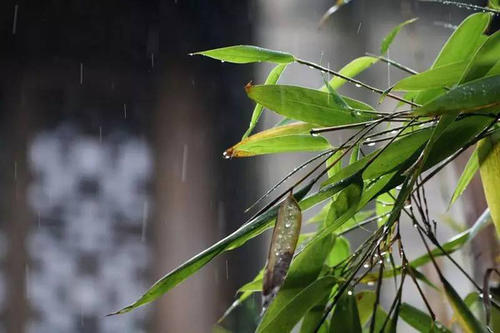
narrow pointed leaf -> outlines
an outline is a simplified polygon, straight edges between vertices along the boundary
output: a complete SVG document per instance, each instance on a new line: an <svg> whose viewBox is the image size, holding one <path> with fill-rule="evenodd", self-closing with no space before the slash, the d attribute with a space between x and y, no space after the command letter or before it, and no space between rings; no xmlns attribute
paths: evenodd
<svg viewBox="0 0 500 333"><path fill-rule="evenodd" d="M463 60L462 62L454 63L431 69L421 73L407 77L401 80L393 87L392 91L416 91L439 88L450 87L459 82L467 66L468 62Z"/></svg>
<svg viewBox="0 0 500 333"><path fill-rule="evenodd" d="M417 109L414 113L416 115L423 115L427 116L434 115L438 115L458 111L463 113L472 112L492 112L497 111L500 106L500 75L497 75L472 81L452 89L445 94L436 98L427 104Z"/></svg>
<svg viewBox="0 0 500 333"><path fill-rule="evenodd" d="M480 173L486 200L497 232L497 236L500 237L500 158L500 135L495 135L495 134L481 140L478 144L478 153L480 169Z"/></svg>
<svg viewBox="0 0 500 333"><path fill-rule="evenodd" d="M459 179L449 204L450 208L455 202L462 194L465 190L472 179L477 172L479 168L479 162L477 150L476 148L471 155Z"/></svg>
<svg viewBox="0 0 500 333"><path fill-rule="evenodd" d="M354 59L350 62L341 69L340 69L339 73L347 77L352 78L356 76L370 67L378 61L378 58L369 56L365 56ZM337 89L344 85L348 81L336 76L330 80L329 83L332 88L336 90ZM325 84L319 89L322 91L327 92L328 90Z"/></svg>
<svg viewBox="0 0 500 333"><path fill-rule="evenodd" d="M403 27L416 21L417 19L418 18L413 18L411 19L406 21L393 28L390 33L386 35L381 44L380 50L381 54L385 54L388 50L390 46L399 32L400 32Z"/></svg>
<svg viewBox="0 0 500 333"><path fill-rule="evenodd" d="M335 307L335 310L332 317L330 327L330 332L334 333L339 332L361 333L362 329L355 296L346 294L341 296Z"/></svg>
<svg viewBox="0 0 500 333"><path fill-rule="evenodd" d="M257 333L264 333L287 332L291 331L293 328L305 314L311 308L329 294L336 281L334 277L327 276L316 280L304 288L298 288L293 297L288 299L276 312L271 312L271 308L278 299L275 300L269 308L257 329Z"/></svg>
<svg viewBox="0 0 500 333"><path fill-rule="evenodd" d="M414 328L419 332L426 333L431 332L448 333L452 332L444 326L438 322L433 322L431 317L426 313L406 303L402 303L400 309L400 317L407 323Z"/></svg>
<svg viewBox="0 0 500 333"><path fill-rule="evenodd" d="M469 61L487 38L483 33L489 25L492 15L485 13L477 13L471 15L464 20L445 43L439 54L431 67L431 69L464 61ZM424 104L444 93L445 89L428 89L419 93L414 96L414 101L419 104Z"/></svg>
<svg viewBox="0 0 500 333"><path fill-rule="evenodd" d="M229 157L248 157L257 155L289 152L306 151L321 151L331 148L330 144L324 137L318 136L312 136L309 132L313 127L317 127L316 125L300 122L269 129L255 134L243 140L225 151L224 156Z"/></svg>
<svg viewBox="0 0 500 333"><path fill-rule="evenodd" d="M292 54L285 52L272 50L250 45L235 45L237 46L232 46L197 52L191 54L194 55L201 55L205 56L226 62L241 64L259 62L272 62L282 64L292 63L295 59Z"/></svg>
<svg viewBox="0 0 500 333"><path fill-rule="evenodd" d="M487 333L488 331L484 325L475 317L467 306L455 290L447 280L440 274L440 278L444 288L445 293L450 304L460 324L466 333Z"/></svg>
<svg viewBox="0 0 500 333"><path fill-rule="evenodd" d="M500 31L496 31L493 35L489 36L485 42L481 46L477 51L474 56L471 60L461 80L461 82L466 82L478 79L487 75L490 70L492 69L499 60L500 56Z"/></svg>
<svg viewBox="0 0 500 333"><path fill-rule="evenodd" d="M252 114L250 123L249 127L241 139L248 137L255 127L263 111L263 106L260 104L256 104ZM285 68L286 68L287 64L280 64L273 68L269 74L265 82L265 85L276 84L281 75Z"/></svg>
<svg viewBox="0 0 500 333"><path fill-rule="evenodd" d="M290 118L324 126L342 125L356 123L366 122L376 117L372 114L356 112L336 103L330 94L316 90L304 88L296 86L278 85L248 85L246 89L248 96L256 102L277 113Z"/></svg>
<svg viewBox="0 0 500 333"><path fill-rule="evenodd" d="M136 301L130 305L109 315L114 315L126 313L155 300L196 272L218 255L222 253L241 246L251 239L265 231L271 226L277 215L277 206L263 214L248 222L231 234L193 257L160 279L151 287ZM315 204L323 200L323 197L315 195L309 197L307 203L303 205L302 209L306 209ZM295 194L295 199L302 200L309 190L312 186L307 186Z"/></svg>

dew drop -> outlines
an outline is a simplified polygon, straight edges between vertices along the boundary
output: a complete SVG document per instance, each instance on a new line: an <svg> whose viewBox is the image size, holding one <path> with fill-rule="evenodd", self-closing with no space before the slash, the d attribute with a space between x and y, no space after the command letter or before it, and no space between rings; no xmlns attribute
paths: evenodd
<svg viewBox="0 0 500 333"><path fill-rule="evenodd" d="M356 87L359 88L362 86L359 84L355 84Z"/></svg>

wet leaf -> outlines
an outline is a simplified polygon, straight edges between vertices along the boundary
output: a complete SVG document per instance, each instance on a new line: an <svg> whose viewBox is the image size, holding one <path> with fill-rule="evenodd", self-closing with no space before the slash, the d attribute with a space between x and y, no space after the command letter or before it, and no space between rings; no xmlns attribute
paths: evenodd
<svg viewBox="0 0 500 333"><path fill-rule="evenodd" d="M381 54L385 54L388 50L393 41L397 35L403 27L416 21L417 19L418 18L413 18L411 19L406 21L393 28L390 33L386 35L381 44L380 50Z"/></svg>
<svg viewBox="0 0 500 333"><path fill-rule="evenodd" d="M365 56L354 59L350 62L341 69L340 69L339 73L349 78L353 78L362 72L370 67L378 61L378 58L369 56ZM339 77L335 76L329 82L330 86L335 90L339 88L344 85L347 81ZM326 85L323 85L319 90L326 92L328 91Z"/></svg>
<svg viewBox="0 0 500 333"><path fill-rule="evenodd" d="M271 226L277 215L277 206L263 214L248 222L231 234L196 255L160 279L152 286L136 301L130 305L110 315L114 315L126 313L155 300L196 272L218 255L225 252L241 246L251 239L263 232ZM313 205L323 200L323 197L316 195L311 195L304 207L308 208ZM295 194L295 199L302 200L309 190L312 186L306 186Z"/></svg>
<svg viewBox="0 0 500 333"><path fill-rule="evenodd" d="M392 91L416 91L439 88L450 87L459 82L468 64L467 60L462 62L454 63L434 68L418 74L407 77L401 80L393 87Z"/></svg>
<svg viewBox="0 0 500 333"><path fill-rule="evenodd" d="M330 94L316 90L304 88L296 86L278 85L248 85L246 89L248 96L256 102L273 111L286 117L314 124L325 126L341 125L365 122L375 118L374 114L356 112L336 103Z"/></svg>
<svg viewBox="0 0 500 333"><path fill-rule="evenodd" d="M307 312L311 308L327 296L336 282L335 277L327 276L314 281L305 288L297 288L294 292L293 297L287 298L282 304L277 304L278 298L272 303L263 318L257 329L257 333L262 333L289 332Z"/></svg>
<svg viewBox="0 0 500 333"><path fill-rule="evenodd" d="M447 280L440 274L440 279L443 285L445 293L450 304L460 324L466 333L487 333L488 331L484 325L480 323L478 319L474 316L467 306L455 290Z"/></svg>
<svg viewBox="0 0 500 333"><path fill-rule="evenodd" d="M284 281L294 254L301 228L302 214L301 210L293 195L289 194L283 202L279 206L277 218L274 228L263 279L263 288L262 299L263 309L266 309L281 287Z"/></svg>
<svg viewBox="0 0 500 333"><path fill-rule="evenodd" d="M350 244L348 240L344 237L336 237L333 247L328 254L326 262L328 266L332 267L340 263L350 255Z"/></svg>
<svg viewBox="0 0 500 333"><path fill-rule="evenodd" d="M481 140L478 144L478 154L481 179L486 199L498 236L500 237L500 190L499 192L500 184L500 135L497 133Z"/></svg>
<svg viewBox="0 0 500 333"><path fill-rule="evenodd" d="M450 208L455 202L462 194L465 190L470 182L473 178L479 168L479 162L478 157L477 150L476 148L471 155L459 179L449 204Z"/></svg>
<svg viewBox="0 0 500 333"><path fill-rule="evenodd" d="M439 54L430 69L470 60L487 38L483 33L487 28L491 19L492 15L487 13L477 13L471 15L464 20L445 43ZM445 89L428 89L419 93L414 96L414 101L419 104L424 104L445 92Z"/></svg>
<svg viewBox="0 0 500 333"><path fill-rule="evenodd" d="M452 332L439 322L433 322L432 318L426 313L406 303L402 303L400 309L400 317L407 323L414 328L419 332L425 333L432 332L450 333Z"/></svg>
<svg viewBox="0 0 500 333"><path fill-rule="evenodd" d="M497 112L500 105L500 75L480 79L463 84L452 89L443 95L438 97L427 104L417 109L413 114L422 116L439 115L456 111L464 113L480 111L485 112Z"/></svg>
<svg viewBox="0 0 500 333"><path fill-rule="evenodd" d="M244 139L249 136L255 127L263 111L263 106L257 103L253 111L249 127L241 139ZM265 85L276 84L279 78L287 65L285 64L279 64L270 72L265 82Z"/></svg>
<svg viewBox="0 0 500 333"><path fill-rule="evenodd" d="M361 333L362 331L358 309L356 303L356 299L353 295L343 294L339 299L337 303L331 320L330 327L330 332L340 332Z"/></svg>
<svg viewBox="0 0 500 333"><path fill-rule="evenodd" d="M316 125L300 122L273 128L255 134L243 140L225 151L224 156L228 158L237 157L248 157L257 155L289 152L308 151L320 151L329 149L331 146L327 140L321 136L312 136L309 132L313 127L317 127Z"/></svg>
<svg viewBox="0 0 500 333"><path fill-rule="evenodd" d="M237 46L232 46L197 52L190 54L193 55L201 55L205 56L226 62L241 64L259 62L272 62L282 64L290 63L296 61L292 54L285 52L272 50L250 45L235 45Z"/></svg>
<svg viewBox="0 0 500 333"><path fill-rule="evenodd" d="M487 75L499 60L500 56L500 31L498 31L490 36L486 40L477 51L474 56L471 60L460 82L466 82L478 79Z"/></svg>

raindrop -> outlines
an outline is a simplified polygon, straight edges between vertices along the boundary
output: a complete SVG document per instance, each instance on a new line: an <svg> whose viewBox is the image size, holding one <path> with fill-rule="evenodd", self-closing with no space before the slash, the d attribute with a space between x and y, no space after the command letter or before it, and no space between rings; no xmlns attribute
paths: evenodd
<svg viewBox="0 0 500 333"><path fill-rule="evenodd" d="M310 134L314 137L318 137L320 134L317 132L313 132Z"/></svg>
<svg viewBox="0 0 500 333"><path fill-rule="evenodd" d="M358 88L362 87L361 84L356 83L355 86Z"/></svg>
<svg viewBox="0 0 500 333"><path fill-rule="evenodd" d="M154 68L154 53L151 53L151 67Z"/></svg>
<svg viewBox="0 0 500 333"><path fill-rule="evenodd" d="M224 63L226 61L222 60L221 59L221 63Z"/></svg>
<svg viewBox="0 0 500 333"><path fill-rule="evenodd" d="M182 164L182 168L181 181L184 182L185 182L186 178L188 153L188 145L186 144L184 144L183 151Z"/></svg>
<svg viewBox="0 0 500 333"><path fill-rule="evenodd" d="M362 22L360 22L358 26L356 34L359 34L362 24Z"/></svg>
<svg viewBox="0 0 500 333"><path fill-rule="evenodd" d="M144 200L143 211L142 227L141 234L141 241L144 242L145 240L146 229L147 225L148 211L148 202Z"/></svg>
<svg viewBox="0 0 500 333"><path fill-rule="evenodd" d="M127 107L126 103L123 104L124 114L124 119L127 119Z"/></svg>
<svg viewBox="0 0 500 333"><path fill-rule="evenodd" d="M102 126L99 126L99 142L102 143Z"/></svg>
<svg viewBox="0 0 500 333"><path fill-rule="evenodd" d="M228 260L226 260L225 263L226 279L227 281L229 278L229 273L228 264Z"/></svg>
<svg viewBox="0 0 500 333"><path fill-rule="evenodd" d="M17 161L14 161L14 180L17 181Z"/></svg>
<svg viewBox="0 0 500 333"><path fill-rule="evenodd" d="M223 158L226 159L230 159L231 158L230 154L226 151L224 151L223 154Z"/></svg>
<svg viewBox="0 0 500 333"><path fill-rule="evenodd" d="M348 294L350 297L353 293L350 289L347 294Z"/></svg>
<svg viewBox="0 0 500 333"><path fill-rule="evenodd" d="M370 281L366 284L369 286L373 286L374 284L374 282L372 281Z"/></svg>
<svg viewBox="0 0 500 333"><path fill-rule="evenodd" d="M80 85L83 85L84 72L83 71L83 63L80 63Z"/></svg>
<svg viewBox="0 0 500 333"><path fill-rule="evenodd" d="M17 26L18 14L19 5L17 4L15 4L14 9L14 13L12 29L12 34L15 35L17 30Z"/></svg>
<svg viewBox="0 0 500 333"><path fill-rule="evenodd" d="M367 143L367 146L372 147L370 146L375 146L375 143L373 142L369 142L371 143Z"/></svg>
<svg viewBox="0 0 500 333"><path fill-rule="evenodd" d="M369 268L370 265L367 263L366 263L362 266L365 268Z"/></svg>

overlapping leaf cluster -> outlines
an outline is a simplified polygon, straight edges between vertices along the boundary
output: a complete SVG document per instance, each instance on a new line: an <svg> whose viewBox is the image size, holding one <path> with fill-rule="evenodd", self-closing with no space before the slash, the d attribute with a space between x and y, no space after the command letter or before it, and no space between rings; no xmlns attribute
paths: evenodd
<svg viewBox="0 0 500 333"><path fill-rule="evenodd" d="M308 222L316 224L316 232L302 235L299 241L301 249L295 256L283 286L260 321L257 332L288 332L300 324L300 332L363 332L394 331L399 317L421 332L451 332L437 321L428 303L425 312L402 302L403 284L408 277L419 287L423 283L442 290L447 297L461 326L468 332L487 332L487 323L474 316L470 307L456 292L436 266L441 282L439 287L431 283L418 269L426 263L434 263L437 256L448 256L473 238L482 227L492 220L500 227L500 203L497 199L500 184L499 131L498 120L500 109L500 32L485 35L493 14L479 13L468 17L446 42L434 63L427 71L410 75L398 82L389 91L375 88L353 78L379 61L392 62L382 56L365 56L355 59L337 72L298 58L289 53L245 45L228 47L195 53L226 62L239 63L271 62L277 64L263 85L246 85L246 93L256 104L249 127L242 140L225 151L227 158L302 151L321 153L292 171L279 185L289 180L292 174L305 172L302 178L285 189L251 219L236 231L187 261L154 284L139 300L116 313L125 313L156 299L193 274L221 253L237 248L272 226L277 214L276 203L292 190L303 212L322 203L323 209ZM442 244L435 237L435 224L429 218L423 184L463 151L479 142L459 182L451 203L458 198L478 169L487 181L486 194L490 208L473 227ZM354 84L399 101L400 109L390 113L384 113L365 103L339 94L338 89L346 83ZM277 84L280 76L291 64L309 66L323 76L326 84L318 89ZM414 224L416 234L428 250L427 254L418 258L407 258L399 230L399 220L402 215L408 216ZM393 303L387 310L380 305L380 286L386 278L393 279L399 287ZM283 120L276 126L251 135L264 108L283 116ZM344 234L368 224L374 225L374 230L359 248L353 250ZM240 289L239 297L226 314L262 288L262 272ZM354 130L354 134L340 146L333 147L321 133L345 130ZM381 49L383 55L398 33L410 20L396 27L383 41ZM364 290L358 286L376 284L376 290ZM491 301L487 310L497 311L496 300ZM366 146L377 147L366 155L361 154ZM278 191L276 185L264 197ZM480 285L472 281L480 293L484 290ZM327 81L326 74L334 77Z"/></svg>

